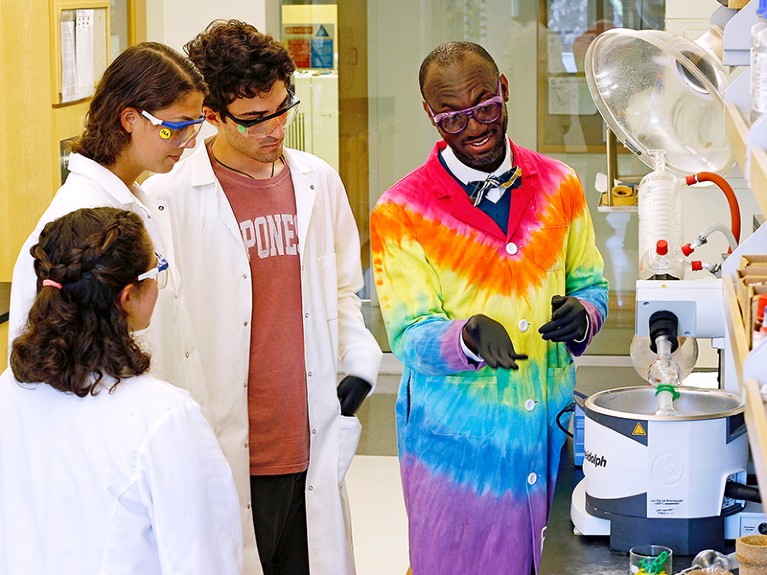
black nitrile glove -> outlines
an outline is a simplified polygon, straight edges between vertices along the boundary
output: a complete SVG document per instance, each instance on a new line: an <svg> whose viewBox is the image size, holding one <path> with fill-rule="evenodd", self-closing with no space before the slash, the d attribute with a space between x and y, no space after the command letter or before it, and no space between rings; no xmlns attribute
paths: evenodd
<svg viewBox="0 0 767 575"><path fill-rule="evenodd" d="M588 314L585 308L577 297L554 295L551 300L552 314L552 319L538 329L544 340L557 342L581 342L586 338L588 327Z"/></svg>
<svg viewBox="0 0 767 575"><path fill-rule="evenodd" d="M500 367L508 369L520 369L515 360L527 359L527 355L516 353L511 340L505 328L499 322L479 313L471 317L465 326L462 333L463 339L469 349L480 357L489 365L494 368Z"/></svg>
<svg viewBox="0 0 767 575"><path fill-rule="evenodd" d="M348 375L337 385L337 393L341 408L342 415L347 416L353 416L369 393L372 387L368 382L356 376Z"/></svg>

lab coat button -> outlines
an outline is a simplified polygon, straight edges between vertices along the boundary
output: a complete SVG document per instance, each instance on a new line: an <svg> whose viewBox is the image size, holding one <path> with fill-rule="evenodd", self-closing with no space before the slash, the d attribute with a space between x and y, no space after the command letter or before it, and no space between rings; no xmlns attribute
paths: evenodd
<svg viewBox="0 0 767 575"><path fill-rule="evenodd" d="M186 358L189 358L190 355L189 352L186 352L185 355Z"/></svg>
<svg viewBox="0 0 767 575"><path fill-rule="evenodd" d="M309 378L310 377L312 376L312 372L310 370L308 373Z"/></svg>
<svg viewBox="0 0 767 575"><path fill-rule="evenodd" d="M531 472L528 476L527 481L529 485L534 485L537 481L538 477L536 473L535 472Z"/></svg>
<svg viewBox="0 0 767 575"><path fill-rule="evenodd" d="M305 313L305 318L308 318L309 317L309 313Z"/></svg>
<svg viewBox="0 0 767 575"><path fill-rule="evenodd" d="M248 278L247 274L243 274L243 279L247 279Z"/></svg>
<svg viewBox="0 0 767 575"><path fill-rule="evenodd" d="M310 491L314 490L313 489L313 486L311 485L310 485L306 488Z"/></svg>
<svg viewBox="0 0 767 575"><path fill-rule="evenodd" d="M506 250L509 255L514 255L518 252L518 248L516 244L512 242L509 242L506 246Z"/></svg>
<svg viewBox="0 0 767 575"><path fill-rule="evenodd" d="M536 405L536 401L533 399L527 399L525 403L525 409L528 411L532 411L534 410Z"/></svg>
<svg viewBox="0 0 767 575"><path fill-rule="evenodd" d="M248 327L246 326L248 326L248 322L246 320L244 323L244 326Z"/></svg>
<svg viewBox="0 0 767 575"><path fill-rule="evenodd" d="M249 445L247 441L244 445L244 446L246 449L250 446Z"/></svg>
<svg viewBox="0 0 767 575"><path fill-rule="evenodd" d="M158 208L161 212L162 211L164 210L164 206L163 205L159 205Z"/></svg>
<svg viewBox="0 0 767 575"><path fill-rule="evenodd" d="M523 319L519 321L518 326L520 331L525 332L528 330L529 326L530 325L528 321L524 319Z"/></svg>
<svg viewBox="0 0 767 575"><path fill-rule="evenodd" d="M316 429L312 429L312 434L316 434L317 432L317 430Z"/></svg>

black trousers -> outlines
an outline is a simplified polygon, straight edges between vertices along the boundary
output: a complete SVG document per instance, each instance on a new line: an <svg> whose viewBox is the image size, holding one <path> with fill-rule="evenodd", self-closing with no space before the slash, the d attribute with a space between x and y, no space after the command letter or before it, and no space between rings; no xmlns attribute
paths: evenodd
<svg viewBox="0 0 767 575"><path fill-rule="evenodd" d="M261 562L265 575L309 575L308 542L307 535L305 489L306 483L306 471L300 473L270 476L250 476L251 500L257 546Z"/></svg>

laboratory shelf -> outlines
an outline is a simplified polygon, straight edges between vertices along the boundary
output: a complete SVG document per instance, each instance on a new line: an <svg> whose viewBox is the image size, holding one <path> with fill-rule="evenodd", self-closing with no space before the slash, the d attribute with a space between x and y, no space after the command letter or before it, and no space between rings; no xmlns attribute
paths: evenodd
<svg viewBox="0 0 767 575"><path fill-rule="evenodd" d="M731 355L731 359L745 406L745 416L751 450L764 508L767 514L767 409L761 391L762 385L767 384L767 345L761 345L750 351L748 341L748 330L752 327L745 324L736 295L737 270L741 254L767 254L767 226L763 225L742 243L723 264L724 302L728 344L727 349ZM736 92L729 101L725 94L725 128L737 162L753 193L763 214L767 214L767 154L764 147L767 124L761 121L751 126L744 116L745 102Z"/></svg>
<svg viewBox="0 0 767 575"><path fill-rule="evenodd" d="M736 295L735 275L725 275L723 279L726 323L729 342L728 350L733 360L742 396L745 403L745 418L753 461L762 499L763 510L767 513L767 409L761 393L761 384L767 384L767 346L760 346L750 351L747 341L747 330Z"/></svg>
<svg viewBox="0 0 767 575"><path fill-rule="evenodd" d="M767 489L763 486L767 485L767 417L765 413L765 406L760 389L761 385L756 379L745 379L746 405L745 416L751 450L760 491L763 509L767 514Z"/></svg>
<svg viewBox="0 0 767 575"><path fill-rule="evenodd" d="M723 281L726 303L725 310L725 314L727 329L731 336L730 343L730 351L735 361L735 366L738 382L743 382L743 366L745 359L749 352L747 337L739 304L736 297L735 276L724 276Z"/></svg>
<svg viewBox="0 0 767 575"><path fill-rule="evenodd" d="M725 128L733 150L737 164L747 180L750 188L753 192L763 214L767 214L767 153L764 148L749 143L749 126L739 108L732 102L725 102Z"/></svg>

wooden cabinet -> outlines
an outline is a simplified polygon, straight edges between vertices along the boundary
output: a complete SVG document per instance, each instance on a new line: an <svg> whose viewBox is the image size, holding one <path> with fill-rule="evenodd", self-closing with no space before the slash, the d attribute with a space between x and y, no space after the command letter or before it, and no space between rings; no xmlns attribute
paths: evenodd
<svg viewBox="0 0 767 575"><path fill-rule="evenodd" d="M0 2L0 124L0 282L9 282L18 251L61 183L61 142L79 134L88 108L88 100L57 106L53 100L54 55L59 51L52 49L52 11L58 0L15 0ZM133 43L146 39L145 0L122 0L127 20L128 42Z"/></svg>
<svg viewBox="0 0 767 575"><path fill-rule="evenodd" d="M80 131L83 118L87 109L87 101L55 109L51 100L51 58L49 25L50 15L48 2L36 0L19 0L0 3L0 108L4 112L0 116L0 282L11 281L12 268L21 245L30 232L61 182L59 163L59 141L75 135Z"/></svg>

